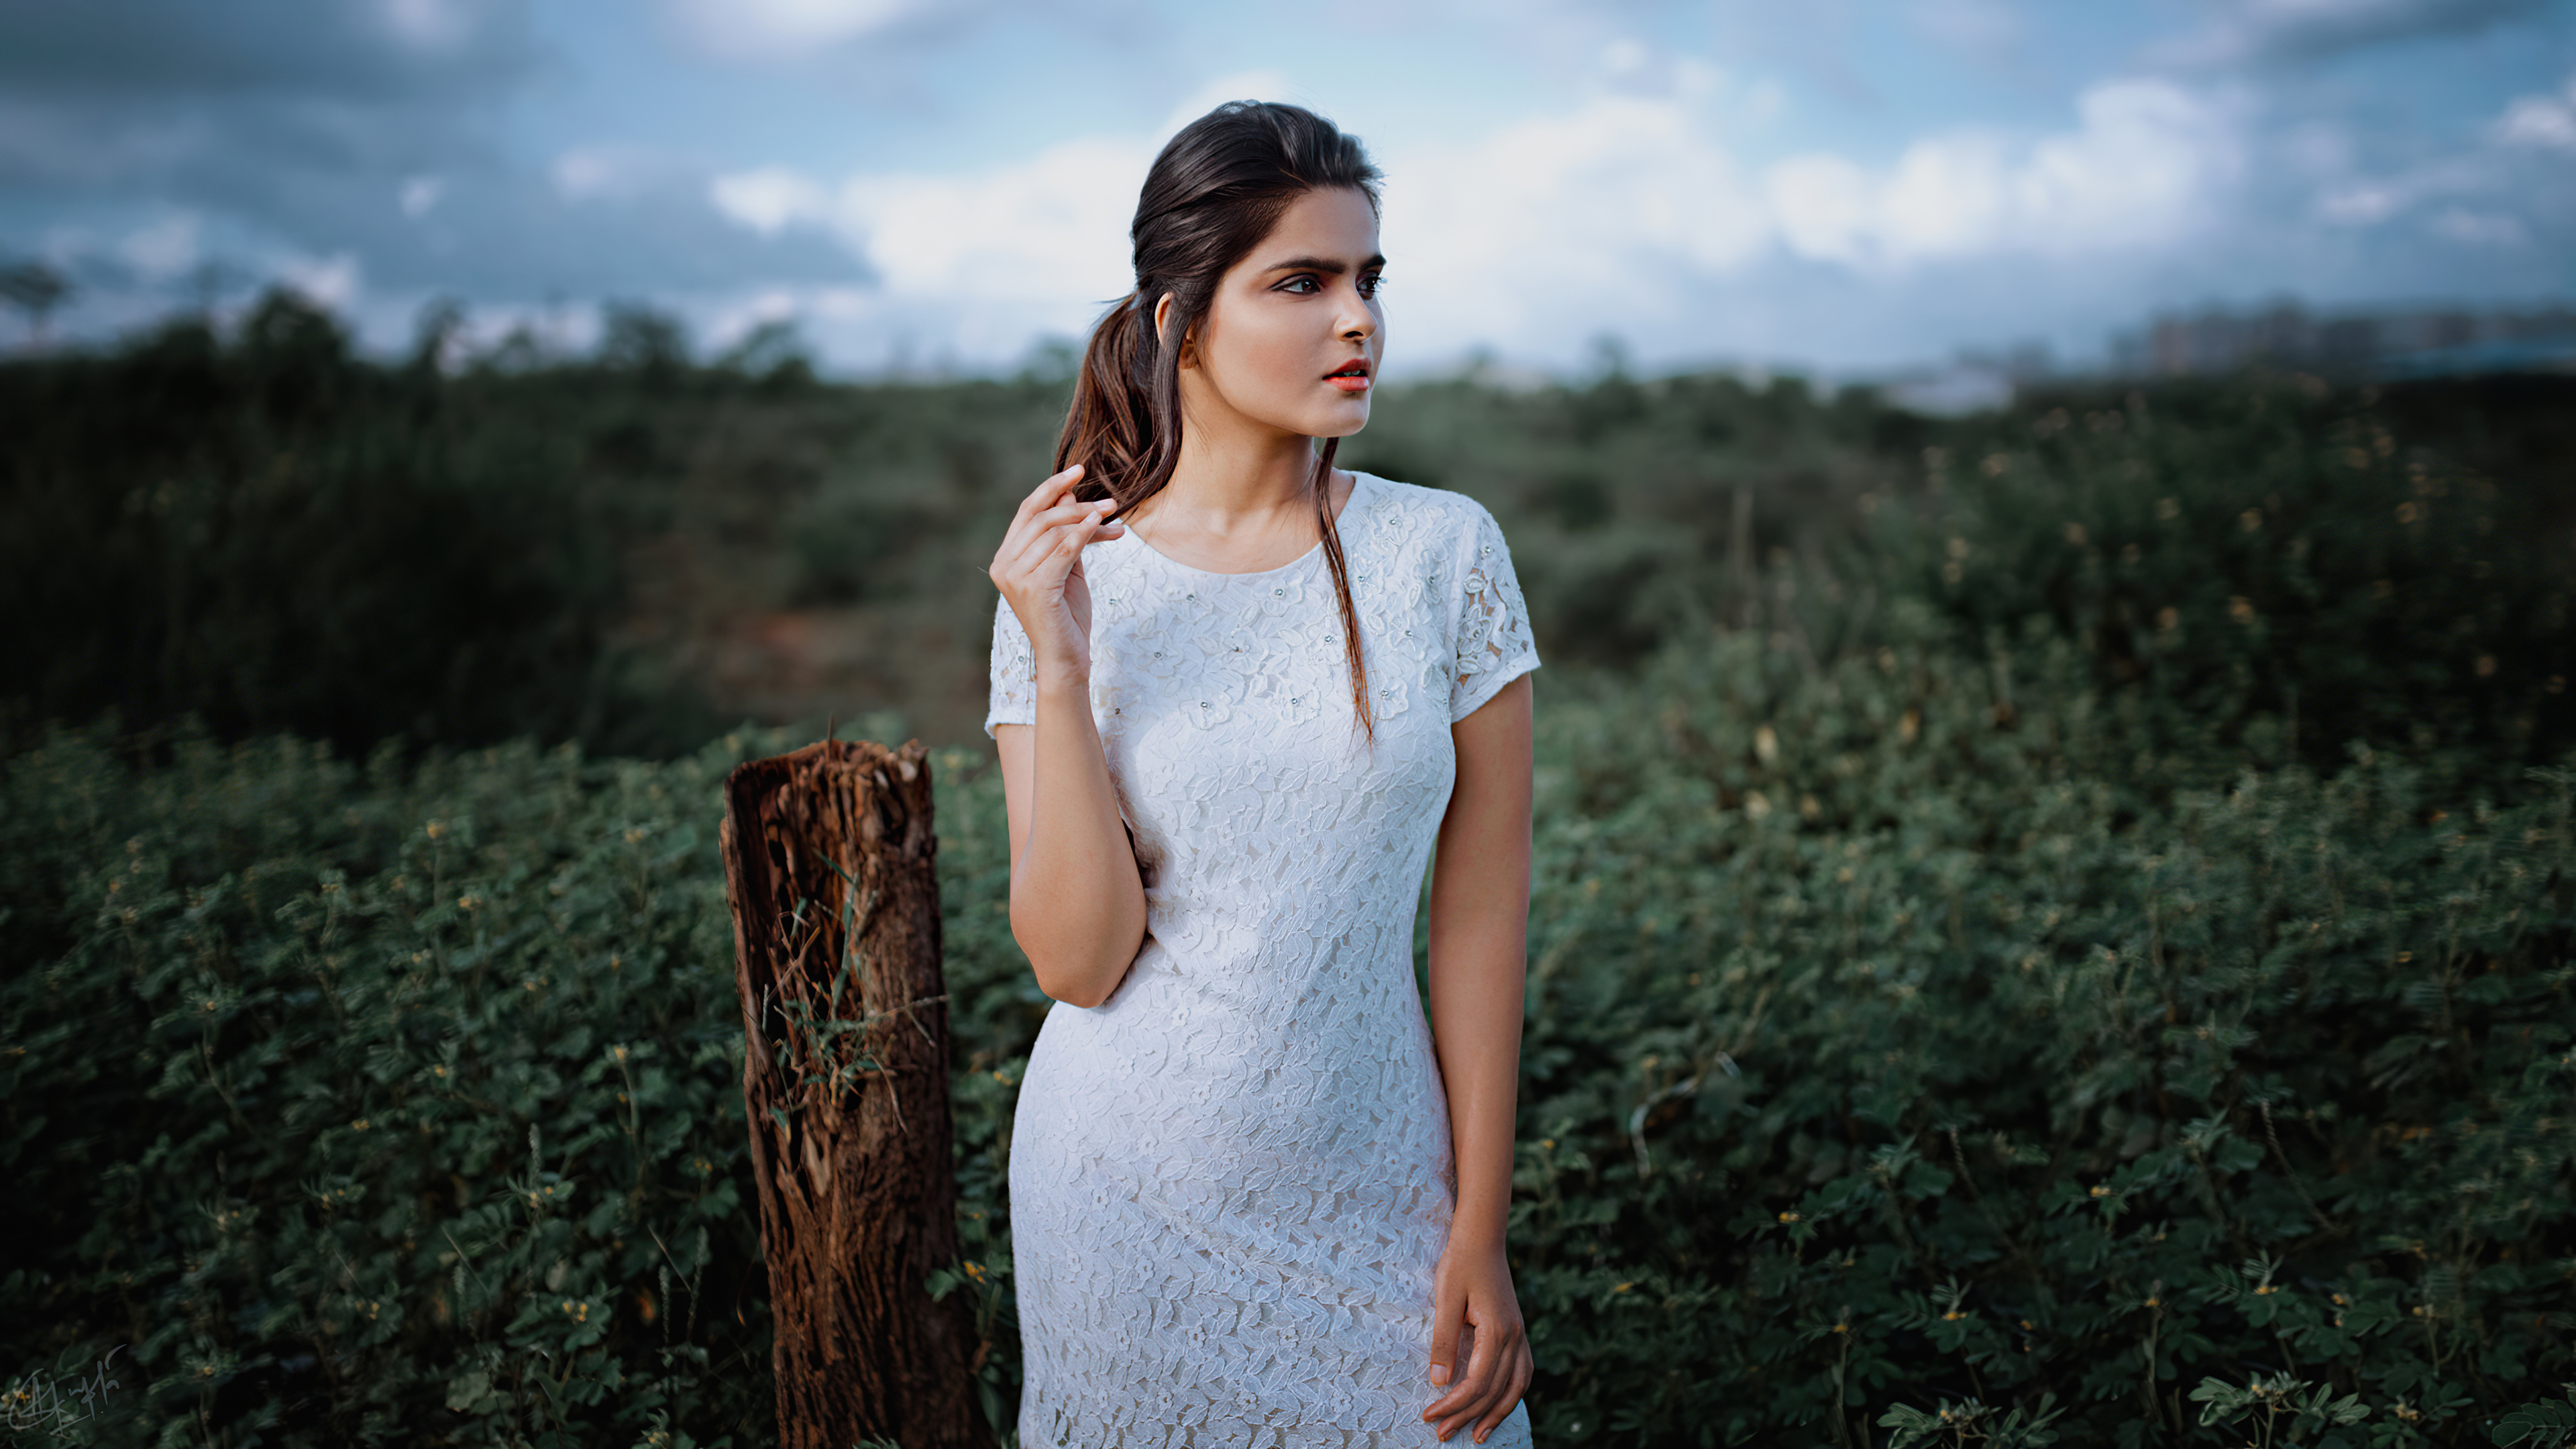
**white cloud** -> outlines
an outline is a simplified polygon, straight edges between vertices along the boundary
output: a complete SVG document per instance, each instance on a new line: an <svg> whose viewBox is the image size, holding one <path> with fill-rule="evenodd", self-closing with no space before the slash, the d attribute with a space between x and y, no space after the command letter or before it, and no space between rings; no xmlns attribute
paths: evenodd
<svg viewBox="0 0 2576 1449"><path fill-rule="evenodd" d="M400 209L406 217L416 220L424 216L435 207L445 192L446 184L442 178L431 175L418 175L405 179L397 195Z"/></svg>
<svg viewBox="0 0 2576 1449"><path fill-rule="evenodd" d="M401 40L414 47L425 50L452 50L470 37L475 28L475 17L453 0L384 0L382 13L388 28Z"/></svg>
<svg viewBox="0 0 2576 1449"><path fill-rule="evenodd" d="M123 259L146 278L165 281L186 271L196 263L200 254L198 218L188 213L172 213L126 236L117 248Z"/></svg>
<svg viewBox="0 0 2576 1449"><path fill-rule="evenodd" d="M2329 192L2320 199L2318 211L2327 220L2341 225L2367 226L2383 221L2411 204L2412 198L2401 186L2381 181L2359 181Z"/></svg>
<svg viewBox="0 0 2576 1449"><path fill-rule="evenodd" d="M772 236L792 223L826 221L831 213L831 199L824 187L790 168L772 166L717 176L710 184L710 201L721 213L764 236Z"/></svg>
<svg viewBox="0 0 2576 1449"><path fill-rule="evenodd" d="M928 0L671 0L670 13L683 35L709 53L737 60L790 60L875 35L937 10Z"/></svg>
<svg viewBox="0 0 2576 1449"><path fill-rule="evenodd" d="M1790 157L1765 172L1764 191L1789 249L1802 256L1860 266L1888 266L1989 254L2073 255L2171 243L2210 221L2216 193L2240 165L2232 128L2217 106L2166 81L2134 80L2099 84L2080 97L2078 128L2020 147L1994 133L1962 131L1922 138L1906 148L1891 169L1878 175L1836 154Z"/></svg>
<svg viewBox="0 0 2576 1449"><path fill-rule="evenodd" d="M2528 230L2519 218L2499 212L2474 210L2463 207L2450 207L2432 219L2432 225L2437 232L2451 239L2471 245L2489 247L2521 245L2529 239Z"/></svg>
<svg viewBox="0 0 2576 1449"><path fill-rule="evenodd" d="M2532 201L2560 190L2549 173L2557 158L2529 153L2576 152L2576 76L2558 92L2515 98L2468 144L2425 158L2389 175L2346 177L2322 192L2315 211L2327 223L2366 228L2446 200L2453 204L2423 219L2433 232L2452 241L2480 247L2519 245L2531 239Z"/></svg>
<svg viewBox="0 0 2576 1449"><path fill-rule="evenodd" d="M735 346L762 324L795 321L808 309L803 298L794 288L762 288L746 296L727 299L717 304L704 329L710 346L718 350Z"/></svg>
<svg viewBox="0 0 2576 1449"><path fill-rule="evenodd" d="M1914 26L1931 38L1971 56L1991 63L2005 58L2023 41L2027 25L2019 9L2003 0L1914 0L1905 13Z"/></svg>
<svg viewBox="0 0 2576 1449"><path fill-rule="evenodd" d="M867 262L879 282L875 289L830 288L799 295L817 318L846 334L872 329L880 338L931 337L962 356L998 362L1019 356L1034 335L1084 331L1102 305L1133 285L1126 230L1157 142L1132 137L1077 139L1056 144L1021 162L959 174L859 173L831 183L779 166L717 176L709 189L714 206L737 223L768 236L793 225L822 227Z"/></svg>
<svg viewBox="0 0 2576 1449"><path fill-rule="evenodd" d="M1962 130L1920 138L1884 168L1821 152L1758 169L1741 159L1737 137L1755 128L1761 95L1688 58L1653 59L1615 48L1602 57L1602 84L1570 108L1513 122L1469 142L1384 148L1391 341L1408 358L1450 357L1482 343L1567 360L1604 330L1647 339L1671 330L1709 283L1744 279L1783 254L1881 275L1948 260L2132 253L2184 238L2209 221L2237 164L2233 123L2215 103L2160 80L2106 83L2082 95L2070 130L2033 139ZM985 358L1015 357L1034 334L1077 332L1130 284L1126 227L1156 140L1113 136L1062 141L1020 162L958 174L860 173L833 180L774 165L716 176L707 195L722 215L763 236L806 225L829 231L870 264L881 288L840 297L824 319L919 328ZM1293 93L1282 78L1255 74L1211 83L1176 107L1165 131L1230 96Z"/></svg>
<svg viewBox="0 0 2576 1449"><path fill-rule="evenodd" d="M1397 340L1444 353L1487 339L1569 356L1597 332L1631 327L1638 309L1653 309L1677 276L1734 271L1758 258L1769 242L1770 220L1743 166L1710 127L1696 99L1603 95L1568 113L1515 122L1472 144L1389 155L1385 235L1390 264L1390 325Z"/></svg>
<svg viewBox="0 0 2576 1449"><path fill-rule="evenodd" d="M2576 77L2572 77L2558 94L2516 98L2494 125L2495 138L2509 145L2576 151Z"/></svg>
<svg viewBox="0 0 2576 1449"><path fill-rule="evenodd" d="M1007 298L1067 302L1077 298L1086 311L1132 286L1127 229L1155 146L1130 139L1088 138L1057 143L1022 163L956 176L908 174L855 175L843 182L834 200L834 221L845 237L860 245L890 291L904 295L981 301Z"/></svg>
<svg viewBox="0 0 2576 1449"><path fill-rule="evenodd" d="M286 283L311 301L336 311L346 310L356 299L360 289L360 268L356 257L346 252L325 258L293 257L280 264L279 273Z"/></svg>
<svg viewBox="0 0 2576 1449"><path fill-rule="evenodd" d="M558 195L567 201L630 200L648 191L681 182L688 168L673 157L645 148L613 145L574 146L559 153L551 166L551 177Z"/></svg>

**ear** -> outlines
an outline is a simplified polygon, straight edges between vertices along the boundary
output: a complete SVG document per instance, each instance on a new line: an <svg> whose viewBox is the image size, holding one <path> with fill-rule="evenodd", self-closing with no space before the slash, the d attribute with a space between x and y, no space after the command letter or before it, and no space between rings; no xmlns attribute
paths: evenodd
<svg viewBox="0 0 2576 1449"><path fill-rule="evenodd" d="M1156 304L1153 320L1153 329L1158 340L1164 336L1168 318L1176 302L1176 294L1167 291ZM1195 328L1181 339L1176 363L1178 367L1185 370L1196 366L1192 344L1195 339Z"/></svg>

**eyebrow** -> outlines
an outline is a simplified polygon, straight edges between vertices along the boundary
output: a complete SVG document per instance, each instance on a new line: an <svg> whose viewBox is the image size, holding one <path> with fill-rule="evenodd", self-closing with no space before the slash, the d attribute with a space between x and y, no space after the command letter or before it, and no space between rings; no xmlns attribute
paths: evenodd
<svg viewBox="0 0 2576 1449"><path fill-rule="evenodd" d="M1265 272L1297 270L1321 272L1339 276L1349 269L1346 263L1336 260L1312 257L1301 257L1282 261L1265 268ZM1383 269L1387 263L1382 255L1372 255L1360 264L1360 270Z"/></svg>

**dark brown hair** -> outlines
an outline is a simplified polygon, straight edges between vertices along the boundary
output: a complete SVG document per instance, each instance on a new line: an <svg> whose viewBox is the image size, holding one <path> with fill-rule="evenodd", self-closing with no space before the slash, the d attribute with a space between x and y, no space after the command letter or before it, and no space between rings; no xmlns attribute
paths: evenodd
<svg viewBox="0 0 2576 1449"><path fill-rule="evenodd" d="M1221 276L1262 242L1295 199L1313 190L1341 187L1359 190L1376 209L1378 172L1358 142L1318 115L1294 105L1239 101L1224 104L1180 130L1161 151L1147 175L1131 227L1135 289L1101 318L1092 332L1054 461L1058 471L1079 462L1087 468L1075 496L1115 499L1122 515L1169 485L1180 457L1182 425L1178 375L1181 343L1209 307ZM1355 604L1331 505L1329 482L1339 439L1323 439L1310 483L1319 535L1336 591L1355 711L1362 728L1373 738L1373 719ZM1167 293L1174 301L1159 337L1153 324L1156 306Z"/></svg>

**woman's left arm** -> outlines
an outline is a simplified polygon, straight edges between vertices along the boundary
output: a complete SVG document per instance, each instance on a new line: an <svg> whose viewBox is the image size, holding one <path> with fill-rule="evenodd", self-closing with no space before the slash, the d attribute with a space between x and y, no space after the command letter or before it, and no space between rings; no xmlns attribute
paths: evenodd
<svg viewBox="0 0 2576 1449"><path fill-rule="evenodd" d="M1458 1186L1455 1215L1437 1272L1431 1382L1448 1390L1423 1413L1444 1439L1468 1424L1480 1444L1522 1398L1534 1369L1505 1251L1505 1231L1511 1187L1530 881L1532 773L1532 689L1526 672L1453 727L1457 765L1452 798L1440 830L1429 904L1429 1013L1451 1117ZM1462 1323L1476 1329L1469 1363L1455 1362Z"/></svg>

